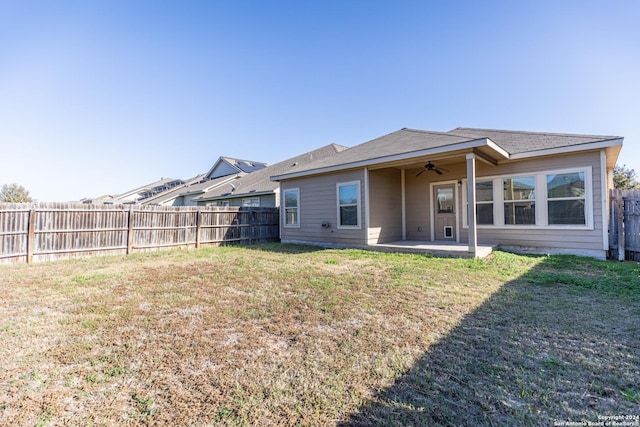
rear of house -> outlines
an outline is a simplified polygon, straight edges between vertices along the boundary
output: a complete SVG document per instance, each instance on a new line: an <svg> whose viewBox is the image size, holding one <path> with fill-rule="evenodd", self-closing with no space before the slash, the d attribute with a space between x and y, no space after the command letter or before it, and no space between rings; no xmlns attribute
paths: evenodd
<svg viewBox="0 0 640 427"><path fill-rule="evenodd" d="M608 189L612 187L612 174L622 143L622 137L509 131L460 128L444 133L404 129L346 150L329 159L311 164L303 170L271 177L279 182L282 200L281 241L334 246L358 247L400 241L456 243L468 245L469 252L475 253L478 244L498 245L509 250L543 253L569 253L605 258L608 248Z"/></svg>

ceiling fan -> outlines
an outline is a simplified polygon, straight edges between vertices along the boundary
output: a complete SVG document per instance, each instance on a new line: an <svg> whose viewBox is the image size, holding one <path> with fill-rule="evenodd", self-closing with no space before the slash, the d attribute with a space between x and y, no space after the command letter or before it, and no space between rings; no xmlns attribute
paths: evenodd
<svg viewBox="0 0 640 427"><path fill-rule="evenodd" d="M444 172L448 172L448 170L443 168L439 168L434 165L431 161L428 161L428 162L423 169L418 172L416 176L419 176L426 171L435 171L438 175L442 175L444 170Z"/></svg>

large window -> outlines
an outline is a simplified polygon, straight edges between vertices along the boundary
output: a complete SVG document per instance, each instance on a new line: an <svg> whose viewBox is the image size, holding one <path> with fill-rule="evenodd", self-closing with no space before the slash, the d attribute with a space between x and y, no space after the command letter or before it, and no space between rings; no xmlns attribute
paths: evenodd
<svg viewBox="0 0 640 427"><path fill-rule="evenodd" d="M482 225L494 225L494 219L493 186L493 181L476 181L476 206L477 224Z"/></svg>
<svg viewBox="0 0 640 427"><path fill-rule="evenodd" d="M292 227L299 227L299 188L291 189L284 190L284 212L285 218L284 225Z"/></svg>
<svg viewBox="0 0 640 427"><path fill-rule="evenodd" d="M584 172L576 172L574 173L548 174L546 177L547 185L548 221L549 225L556 224L586 224L585 207L586 197Z"/></svg>
<svg viewBox="0 0 640 427"><path fill-rule="evenodd" d="M504 200L504 221L505 225L536 225L535 214L535 179L532 175L531 177L503 178Z"/></svg>
<svg viewBox="0 0 640 427"><path fill-rule="evenodd" d="M338 198L337 202L338 208L338 221L339 227L348 228L360 228L360 185L359 180L355 182L343 183L337 184L337 192Z"/></svg>
<svg viewBox="0 0 640 427"><path fill-rule="evenodd" d="M546 171L533 174L488 177L483 177L476 181L476 224L481 227L489 226L514 228L523 227L593 227L592 194L592 185L591 180L592 168L585 167L580 169L568 170ZM463 213L463 225L468 226L467 209ZM466 186L464 184L462 198L466 202Z"/></svg>

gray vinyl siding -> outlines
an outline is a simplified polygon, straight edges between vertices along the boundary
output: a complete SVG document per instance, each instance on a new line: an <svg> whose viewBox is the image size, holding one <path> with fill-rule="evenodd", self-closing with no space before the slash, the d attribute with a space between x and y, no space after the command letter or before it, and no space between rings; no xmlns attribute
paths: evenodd
<svg viewBox="0 0 640 427"><path fill-rule="evenodd" d="M430 219L431 211L430 188L430 183L433 178L426 172L417 177L417 172L408 169L405 175L406 230L407 240L426 241L431 241ZM440 180L440 176L436 179Z"/></svg>
<svg viewBox="0 0 640 427"><path fill-rule="evenodd" d="M402 202L401 193L401 173L399 169L387 169L369 171L369 188L370 216L369 243L383 243L401 240L402 236L402 212L399 208Z"/></svg>
<svg viewBox="0 0 640 427"><path fill-rule="evenodd" d="M236 207L241 207L243 199L259 197L260 201L260 207L276 207L276 199L275 194L253 196L248 194L241 197L229 199L224 199L229 201L229 205Z"/></svg>
<svg viewBox="0 0 640 427"><path fill-rule="evenodd" d="M198 202L195 199L202 196L202 193L199 193L195 194L191 194L182 196L177 199L182 199L182 205L187 206L198 206Z"/></svg>
<svg viewBox="0 0 640 427"><path fill-rule="evenodd" d="M299 217L300 227L283 227L284 222L281 217L281 240L286 241L308 242L344 245L362 245L366 243L365 238L366 225L364 219L365 203L364 170L357 170L338 173L281 181L281 191L293 188L299 188L300 206ZM336 184L360 180L360 229L344 229L338 228L337 213L337 203ZM322 227L322 223L328 221L331 227Z"/></svg>
<svg viewBox="0 0 640 427"><path fill-rule="evenodd" d="M596 151L564 156L542 158L535 160L515 162L494 167L479 162L477 166L477 177L514 174L529 173L537 173L542 171L592 167L591 185L592 197L590 207L593 213L593 230L579 229L568 227L562 229L539 227L523 229L508 229L507 227L496 229L489 228L478 228L478 243L497 243L507 246L593 250L603 250L603 217L602 206L600 153ZM468 228L461 228L461 242L468 242Z"/></svg>
<svg viewBox="0 0 640 427"><path fill-rule="evenodd" d="M211 179L212 179L238 173L238 169L232 166L226 161L221 161L209 177Z"/></svg>

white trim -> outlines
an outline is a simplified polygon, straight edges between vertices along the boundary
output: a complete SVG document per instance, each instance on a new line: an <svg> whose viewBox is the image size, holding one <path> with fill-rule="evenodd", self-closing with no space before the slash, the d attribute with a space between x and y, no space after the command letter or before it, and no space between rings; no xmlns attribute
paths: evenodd
<svg viewBox="0 0 640 427"><path fill-rule="evenodd" d="M481 138L459 143L446 145L444 146L379 157L336 165L279 175L270 176L271 181L276 181L301 177L306 176L339 171L347 169L361 168L388 162L412 159L417 157L430 156L455 151L466 150L483 147L488 147L494 150L500 157L509 158L509 154L487 138Z"/></svg>
<svg viewBox="0 0 640 427"><path fill-rule="evenodd" d="M602 223L603 245L603 250L608 251L609 249L609 223L610 219L609 208L609 198L606 159L606 150L602 149L600 152L600 164L601 172L600 176L601 184L601 194Z"/></svg>
<svg viewBox="0 0 640 427"><path fill-rule="evenodd" d="M456 237L455 235L456 242L460 242L460 234L459 230L460 226L459 207L458 198L459 192L458 194L457 180L447 180L449 181L431 182L429 190L430 196L430 200L429 204L431 208L429 213L430 219L430 228L431 242L436 241L435 236L435 212L436 208L434 198L434 187L442 185L453 185L454 189L455 222L456 226Z"/></svg>
<svg viewBox="0 0 640 427"><path fill-rule="evenodd" d="M582 167L548 170L543 170L535 172L509 174L490 176L476 177L476 181L493 181L494 201L494 225L476 225L478 229L505 230L543 229L572 230L595 230L593 200L593 169L591 165ZM568 224L548 225L548 205L546 176L550 174L577 173L583 172L585 176L585 225ZM510 225L504 223L504 200L502 188L504 178L518 178L521 177L534 177L536 197L532 200L536 205L536 225ZM468 228L467 214L463 211L462 228ZM463 198L467 198L465 188L467 179L463 179Z"/></svg>
<svg viewBox="0 0 640 427"><path fill-rule="evenodd" d="M434 235L435 227L435 216L433 213L435 209L434 204L434 198L433 187L434 183L430 183L429 192L429 204L430 208L428 213L430 222L430 240L431 242L435 241L435 233Z"/></svg>
<svg viewBox="0 0 640 427"><path fill-rule="evenodd" d="M535 196L533 200L535 204L535 225L539 224L544 226L548 225L548 214L547 191L542 192L542 188L547 189L546 174L540 174L536 173L533 175L535 186L534 192ZM586 211L585 213L585 223L586 221ZM586 200L586 194L585 196L585 202Z"/></svg>
<svg viewBox="0 0 640 427"><path fill-rule="evenodd" d="M502 155L504 158L508 159L512 157L508 152L494 142L489 138L486 138L487 142L487 146L491 148Z"/></svg>
<svg viewBox="0 0 640 427"><path fill-rule="evenodd" d="M283 189L283 202L281 212L282 210L282 226L286 228L300 228L301 217L300 213L300 207L301 203L300 198L300 190L297 186L296 188L291 188ZM286 208L287 210L286 201L286 192L294 190L297 194L297 203L296 207L297 219L297 223L293 224L286 224Z"/></svg>
<svg viewBox="0 0 640 427"><path fill-rule="evenodd" d="M405 169L401 169L401 218L402 230L401 239L404 241L407 237L407 231L406 226L407 228L406 215L406 182Z"/></svg>
<svg viewBox="0 0 640 427"><path fill-rule="evenodd" d="M362 212L361 207L361 183L360 179L355 181L343 182L336 183L336 191L337 227L339 229L362 229L362 220L361 216ZM350 185L357 185L357 204L356 202L357 210L357 225L342 225L340 218L340 198L339 191L341 186L347 186ZM365 238L368 240L368 237Z"/></svg>

